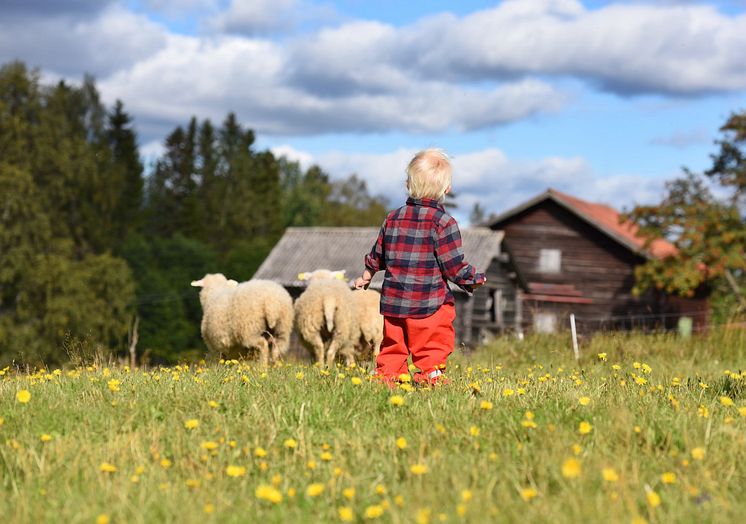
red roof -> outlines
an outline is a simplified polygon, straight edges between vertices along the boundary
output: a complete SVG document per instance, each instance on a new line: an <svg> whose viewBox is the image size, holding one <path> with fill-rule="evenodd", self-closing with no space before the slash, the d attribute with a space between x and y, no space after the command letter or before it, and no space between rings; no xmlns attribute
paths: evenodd
<svg viewBox="0 0 746 524"><path fill-rule="evenodd" d="M646 240L638 234L639 228L631 222L620 223L620 213L612 207L602 204L588 202L550 188L547 192L554 196L568 207L574 209L579 215L608 233L634 246L641 251L648 251L654 258L663 258L676 254L677 248L669 242L663 239L654 239L646 248L645 244Z"/></svg>

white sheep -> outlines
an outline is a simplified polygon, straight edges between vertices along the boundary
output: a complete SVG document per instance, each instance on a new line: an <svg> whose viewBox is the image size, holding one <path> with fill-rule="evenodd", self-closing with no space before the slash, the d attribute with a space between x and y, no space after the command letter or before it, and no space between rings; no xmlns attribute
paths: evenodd
<svg viewBox="0 0 746 524"><path fill-rule="evenodd" d="M203 312L201 327L202 336L210 352L233 358L253 349L259 351L261 365L267 367L270 361L275 362L287 352L293 323L293 308L292 299L287 291L277 283L266 280L253 280L241 283L227 279L221 274L209 274L200 280L190 283L195 287L201 287L200 296Z"/></svg>
<svg viewBox="0 0 746 524"><path fill-rule="evenodd" d="M361 359L375 358L380 351L380 346L383 339L383 317L380 313L380 293L370 289L365 290L356 290L352 292L357 317L358 331L358 335L355 341L356 356Z"/></svg>
<svg viewBox="0 0 746 524"><path fill-rule="evenodd" d="M354 339L357 331L356 318L351 289L344 280L344 271L317 270L311 273L300 273L298 279L310 281L308 287L295 302L295 325L300 338L320 367L333 367L338 352L348 365L354 363Z"/></svg>

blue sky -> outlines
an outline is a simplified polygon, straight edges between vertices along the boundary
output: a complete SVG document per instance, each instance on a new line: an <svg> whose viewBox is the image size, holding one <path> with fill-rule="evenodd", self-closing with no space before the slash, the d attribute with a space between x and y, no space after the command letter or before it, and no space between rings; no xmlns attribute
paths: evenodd
<svg viewBox="0 0 746 524"><path fill-rule="evenodd" d="M683 165L696 170L706 169L719 128L731 112L746 109L746 0L712 2L680 1L587 1L569 0L445 1L177 0L6 0L0 4L0 63L20 59L41 69L46 80L66 78L77 83L85 73L94 74L107 104L119 98L134 116L144 153L151 159L160 152L164 135L193 115L219 122L229 110L236 112L241 122L257 131L259 145L307 164L318 163L335 178L358 172L375 192L385 194L394 204L403 198L403 169L413 153L426 146L444 147L454 158L454 188L458 194L462 220L476 201L491 212L500 212L552 186L581 197L625 208L660 198L664 181L679 175Z"/></svg>

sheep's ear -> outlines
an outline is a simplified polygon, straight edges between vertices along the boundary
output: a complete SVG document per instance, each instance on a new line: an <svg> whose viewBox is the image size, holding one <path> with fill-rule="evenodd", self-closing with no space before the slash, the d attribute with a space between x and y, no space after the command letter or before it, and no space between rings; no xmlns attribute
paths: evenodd
<svg viewBox="0 0 746 524"><path fill-rule="evenodd" d="M238 282L232 279L231 279L227 281L227 283L230 287L234 287L238 286Z"/></svg>
<svg viewBox="0 0 746 524"><path fill-rule="evenodd" d="M339 270L341 271L337 271L333 272L333 277L342 280L346 279L345 278L345 274L346 270Z"/></svg>
<svg viewBox="0 0 746 524"><path fill-rule="evenodd" d="M298 274L298 280L305 280L308 278L308 274L305 272L303 272Z"/></svg>
<svg viewBox="0 0 746 524"><path fill-rule="evenodd" d="M199 279L201 280L196 280L191 282L191 286L196 287L203 287L204 285L204 279Z"/></svg>

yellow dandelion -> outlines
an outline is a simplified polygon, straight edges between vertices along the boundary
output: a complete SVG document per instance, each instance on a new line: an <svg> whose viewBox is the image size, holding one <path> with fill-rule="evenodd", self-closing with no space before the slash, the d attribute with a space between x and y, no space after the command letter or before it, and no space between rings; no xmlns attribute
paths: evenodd
<svg viewBox="0 0 746 524"><path fill-rule="evenodd" d="M112 379L107 382L108 389L112 392L117 392L121 389L120 388L121 381L120 381L116 379Z"/></svg>
<svg viewBox="0 0 746 524"><path fill-rule="evenodd" d="M655 508L659 506L661 503L661 498L655 491L651 490L649 491L648 491L646 495L647 501L651 508Z"/></svg>
<svg viewBox="0 0 746 524"><path fill-rule="evenodd" d="M537 496L538 494L536 490L534 488L528 487L529 488L524 488L520 490L520 495L523 500L527 502L531 500Z"/></svg>
<svg viewBox="0 0 746 524"><path fill-rule="evenodd" d="M113 464L104 462L100 464L99 469L101 472L108 473L113 473L117 472L118 468L114 465Z"/></svg>
<svg viewBox="0 0 746 524"><path fill-rule="evenodd" d="M607 482L614 483L618 482L619 477L616 471L612 468L607 467L602 469L602 475L603 479Z"/></svg>
<svg viewBox="0 0 746 524"><path fill-rule="evenodd" d="M405 401L404 397L397 395L395 395L390 397L389 402L391 405L396 406L400 406L404 405Z"/></svg>
<svg viewBox="0 0 746 524"><path fill-rule="evenodd" d="M213 504L209 503L208 503L204 505L203 508L204 513L209 514L210 514L214 513L215 509L215 507Z"/></svg>
<svg viewBox="0 0 746 524"><path fill-rule="evenodd" d="M591 401L590 397L584 396L582 397L580 397L578 401L580 405L584 406L588 406L591 402Z"/></svg>
<svg viewBox="0 0 746 524"><path fill-rule="evenodd" d="M509 397L514 395L515 394L514 390L509 388L505 388L504 390L503 388L502 395L505 397Z"/></svg>
<svg viewBox="0 0 746 524"><path fill-rule="evenodd" d="M203 441L200 445L201 448L205 450L210 451L217 449L219 446L219 444L213 441Z"/></svg>
<svg viewBox="0 0 746 524"><path fill-rule="evenodd" d="M605 353L599 353L597 354L597 358L601 361L606 361L607 359L607 353L603 352Z"/></svg>
<svg viewBox="0 0 746 524"><path fill-rule="evenodd" d="M661 475L661 481L665 484L673 484L677 482L677 477L675 473L671 472L666 472Z"/></svg>
<svg viewBox="0 0 746 524"><path fill-rule="evenodd" d="M396 439L396 446L400 449L402 450L407 448L407 441L404 437L400 437Z"/></svg>
<svg viewBox="0 0 746 524"><path fill-rule="evenodd" d="M493 403L489 401L483 399L480 403L480 409L485 410L492 410L493 408Z"/></svg>
<svg viewBox="0 0 746 524"><path fill-rule="evenodd" d="M734 405L734 403L732 399L726 396L722 396L720 397L719 398L719 402L724 406L729 407Z"/></svg>
<svg viewBox="0 0 746 524"><path fill-rule="evenodd" d="M386 490L385 486L381 484L377 484L375 487L375 490L376 494L381 495L381 496L386 494Z"/></svg>
<svg viewBox="0 0 746 524"><path fill-rule="evenodd" d="M307 497L316 497L320 495L324 492L325 488L324 484L320 483L312 483L307 487L306 492Z"/></svg>
<svg viewBox="0 0 746 524"><path fill-rule="evenodd" d="M259 458L262 458L267 456L267 452L264 448L260 447L256 447L254 451L254 455Z"/></svg>
<svg viewBox="0 0 746 524"><path fill-rule="evenodd" d="M418 476L422 475L428 472L428 468L427 466L423 464L418 463L416 464L411 465L410 470L411 473Z"/></svg>
<svg viewBox="0 0 746 524"><path fill-rule="evenodd" d="M476 437L480 435L480 428L474 425L472 425L469 430L469 432L472 437Z"/></svg>
<svg viewBox="0 0 746 524"><path fill-rule="evenodd" d="M344 497L348 500L352 500L355 496L356 491L354 487L351 487L343 489L342 493Z"/></svg>
<svg viewBox="0 0 746 524"><path fill-rule="evenodd" d="M365 519L370 520L376 519L382 516L384 512L384 508L379 504L369 506L365 509L364 516Z"/></svg>
<svg viewBox="0 0 746 524"><path fill-rule="evenodd" d="M581 462L574 458L568 458L563 462L561 470L562 470L562 475L566 478L571 479L579 477L581 474Z"/></svg>
<svg viewBox="0 0 746 524"><path fill-rule="evenodd" d="M461 498L464 503L466 503L470 502L473 498L473 493L472 491L468 489L464 489L461 493Z"/></svg>
<svg viewBox="0 0 746 524"><path fill-rule="evenodd" d="M334 459L332 453L325 451L320 455L320 459L323 461L328 462Z"/></svg>
<svg viewBox="0 0 746 524"><path fill-rule="evenodd" d="M48 442L52 440L53 438L51 435L47 434L42 434L40 437L40 441L43 442Z"/></svg>
<svg viewBox="0 0 746 524"><path fill-rule="evenodd" d="M99 514L96 519L96 524L109 524L110 520L109 516L105 514Z"/></svg>
<svg viewBox="0 0 746 524"><path fill-rule="evenodd" d="M692 458L696 460L703 460L705 456L706 453L704 448L700 447L695 447L697 448L692 449L691 454Z"/></svg>
<svg viewBox="0 0 746 524"><path fill-rule="evenodd" d="M240 477L246 475L246 467L241 466L230 465L226 467L226 474L231 477Z"/></svg>
<svg viewBox="0 0 746 524"><path fill-rule="evenodd" d="M592 425L586 421L582 421L579 425L578 430L579 433L583 435L588 434L592 431Z"/></svg>
<svg viewBox="0 0 746 524"><path fill-rule="evenodd" d="M219 403L213 400L209 400L211 401L208 401L208 406L213 409L215 409L219 407Z"/></svg>
<svg viewBox="0 0 746 524"><path fill-rule="evenodd" d="M741 417L746 417L746 406L743 406L738 408L738 411ZM1 421L0 423L1 425Z"/></svg>
<svg viewBox="0 0 746 524"><path fill-rule="evenodd" d="M18 391L16 395L16 400L20 403L25 404L29 402L31 398L31 393L27 390L23 389L23 390Z"/></svg>
<svg viewBox="0 0 746 524"><path fill-rule="evenodd" d="M262 484L257 487L255 491L255 497L260 500L271 502L273 504L279 504L282 500L282 496L281 492L272 486Z"/></svg>
<svg viewBox="0 0 746 524"><path fill-rule="evenodd" d="M343 522L352 522L354 519L354 513L352 508L348 506L338 507L338 513L339 519Z"/></svg>
<svg viewBox="0 0 746 524"><path fill-rule="evenodd" d="M647 524L647 520L640 516L636 516L631 520L631 524Z"/></svg>
<svg viewBox="0 0 746 524"><path fill-rule="evenodd" d="M186 487L193 489L195 489L199 488L201 484L199 480L197 479L186 479L185 482Z"/></svg>
<svg viewBox="0 0 746 524"><path fill-rule="evenodd" d="M161 467L164 469L169 469L172 465L172 461L167 458L163 458L160 462Z"/></svg>
<svg viewBox="0 0 746 524"><path fill-rule="evenodd" d="M296 375L296 379L301 380L305 377L304 376L303 372L297 372Z"/></svg>
<svg viewBox="0 0 746 524"><path fill-rule="evenodd" d="M185 428L190 430L195 429L200 426L199 425L199 421L196 419L189 419L185 421L184 426Z"/></svg>
<svg viewBox="0 0 746 524"><path fill-rule="evenodd" d="M292 449L293 449L297 448L298 444L296 440L292 438L289 438L285 440L283 444L285 448Z"/></svg>
<svg viewBox="0 0 746 524"><path fill-rule="evenodd" d="M412 381L411 376L407 373L403 373L398 376L398 380L403 383L407 383Z"/></svg>

